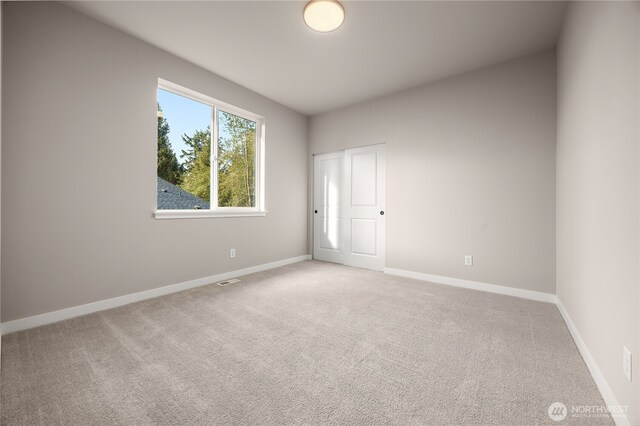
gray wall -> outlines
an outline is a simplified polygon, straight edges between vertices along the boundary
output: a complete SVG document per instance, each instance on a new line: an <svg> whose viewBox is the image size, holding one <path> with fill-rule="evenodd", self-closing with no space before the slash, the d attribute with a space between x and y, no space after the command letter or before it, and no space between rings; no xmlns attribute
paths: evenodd
<svg viewBox="0 0 640 426"><path fill-rule="evenodd" d="M310 154L385 142L387 146L386 193L386 267L394 268L551 293L555 293L555 66L555 50L549 50L382 98L313 117L310 122ZM474 265L466 268L462 262L466 254L474 255Z"/></svg>
<svg viewBox="0 0 640 426"><path fill-rule="evenodd" d="M2 322L287 258L306 254L307 117L56 3L6 3L5 11L3 119L2 194L3 198L2 231ZM153 220L152 215L156 202L156 88L158 76L261 115L266 118L266 143L267 217L176 220ZM228 248L237 248L237 258L229 259Z"/></svg>
<svg viewBox="0 0 640 426"><path fill-rule="evenodd" d="M569 6L558 52L557 223L557 292L559 297L620 404L628 405L631 424L640 425L639 402L640 365L639 328L639 268L639 178L639 48L639 3L607 2L575 2ZM628 382L622 372L622 348L624 344L634 354L633 383Z"/></svg>

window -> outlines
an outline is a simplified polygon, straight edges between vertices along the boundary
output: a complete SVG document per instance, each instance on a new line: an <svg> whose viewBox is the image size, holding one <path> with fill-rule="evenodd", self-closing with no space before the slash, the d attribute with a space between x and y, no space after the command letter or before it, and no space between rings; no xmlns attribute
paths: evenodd
<svg viewBox="0 0 640 426"><path fill-rule="evenodd" d="M163 80L159 80L157 95L157 201L156 218L180 218L226 216L258 216L266 214L264 207L264 119L256 115Z"/></svg>

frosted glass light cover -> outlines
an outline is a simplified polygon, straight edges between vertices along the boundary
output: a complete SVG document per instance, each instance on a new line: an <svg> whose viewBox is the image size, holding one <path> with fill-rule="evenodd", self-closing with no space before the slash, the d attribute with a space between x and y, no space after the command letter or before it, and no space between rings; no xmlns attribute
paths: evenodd
<svg viewBox="0 0 640 426"><path fill-rule="evenodd" d="M303 14L305 23L311 28L320 32L328 32L333 31L340 27L344 20L344 7L336 0L312 0L305 6Z"/></svg>

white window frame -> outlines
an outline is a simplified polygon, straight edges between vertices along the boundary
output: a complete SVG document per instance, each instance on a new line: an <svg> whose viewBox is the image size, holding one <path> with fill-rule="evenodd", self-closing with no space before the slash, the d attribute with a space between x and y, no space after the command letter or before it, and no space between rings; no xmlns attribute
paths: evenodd
<svg viewBox="0 0 640 426"><path fill-rule="evenodd" d="M157 219L195 218L214 217L233 217L266 216L267 212L265 208L265 142L264 138L265 130L265 122L264 117L215 99L208 96L163 79L158 79L158 88L195 101L206 104L212 108L211 127L211 134L210 193L209 209L179 210L160 210L156 208L153 215ZM256 123L256 134L255 207L218 207L218 143L219 123L218 116L220 111L227 112L252 121Z"/></svg>

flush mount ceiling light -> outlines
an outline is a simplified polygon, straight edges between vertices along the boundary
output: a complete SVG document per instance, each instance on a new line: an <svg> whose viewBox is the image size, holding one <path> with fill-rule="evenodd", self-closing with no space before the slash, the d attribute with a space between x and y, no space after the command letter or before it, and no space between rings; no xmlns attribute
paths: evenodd
<svg viewBox="0 0 640 426"><path fill-rule="evenodd" d="M316 31L321 32L328 32L333 31L340 27L344 20L344 8L338 0L311 0L305 6L303 14L304 20L307 26Z"/></svg>

